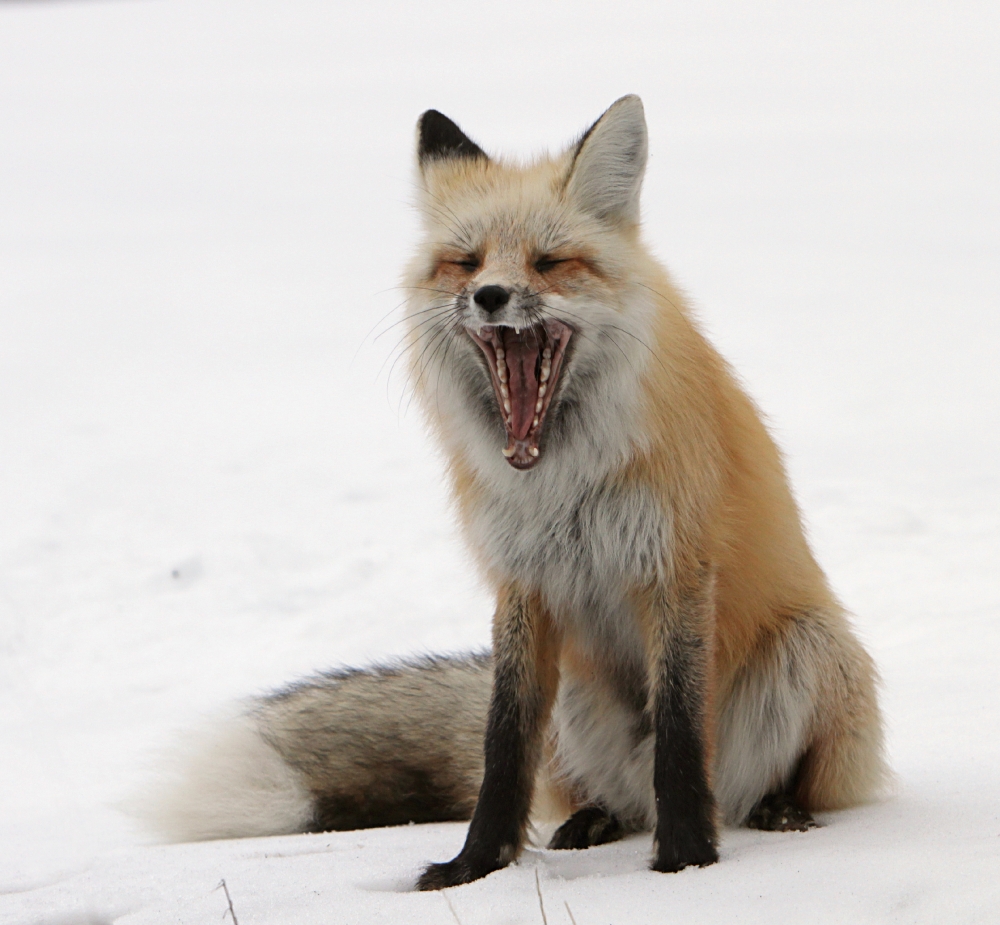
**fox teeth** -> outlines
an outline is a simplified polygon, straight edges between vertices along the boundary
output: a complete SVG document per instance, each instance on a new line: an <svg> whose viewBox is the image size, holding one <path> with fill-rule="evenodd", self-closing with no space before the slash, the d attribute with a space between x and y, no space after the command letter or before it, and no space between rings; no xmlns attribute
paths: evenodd
<svg viewBox="0 0 1000 925"><path fill-rule="evenodd" d="M532 457L538 457L540 452L537 447L530 447L528 451Z"/></svg>
<svg viewBox="0 0 1000 925"><path fill-rule="evenodd" d="M505 447L502 451L503 455L507 458L512 457L516 451L516 448L512 447Z"/></svg>
<svg viewBox="0 0 1000 925"><path fill-rule="evenodd" d="M505 351L503 347L498 346L495 350L495 354L498 361L502 361L505 357Z"/></svg>
<svg viewBox="0 0 1000 925"><path fill-rule="evenodd" d="M503 403L505 412L509 415L511 414L511 405L507 397L505 397Z"/></svg>
<svg viewBox="0 0 1000 925"><path fill-rule="evenodd" d="M551 360L552 353L551 348L547 347L543 349L542 355L543 359L547 360Z"/></svg>
<svg viewBox="0 0 1000 925"><path fill-rule="evenodd" d="M509 397L509 390L506 384L501 383L500 391L502 398L506 401Z"/></svg>
<svg viewBox="0 0 1000 925"><path fill-rule="evenodd" d="M539 415L538 417L537 413L533 420L532 427L533 428L537 428L540 420Z"/></svg>
<svg viewBox="0 0 1000 925"><path fill-rule="evenodd" d="M538 395L539 399L543 398L547 390L547 386L544 382L539 386Z"/></svg>

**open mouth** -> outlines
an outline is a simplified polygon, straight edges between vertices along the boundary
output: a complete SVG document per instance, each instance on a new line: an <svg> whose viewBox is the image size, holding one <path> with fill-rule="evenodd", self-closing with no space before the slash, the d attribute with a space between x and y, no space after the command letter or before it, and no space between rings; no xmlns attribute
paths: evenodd
<svg viewBox="0 0 1000 925"><path fill-rule="evenodd" d="M509 463L517 469L530 469L540 457L539 443L548 410L555 392L567 344L573 329L554 318L541 323L518 330L507 326L484 325L476 332L469 330L470 336L481 349L486 359L507 437L507 444L502 453Z"/></svg>

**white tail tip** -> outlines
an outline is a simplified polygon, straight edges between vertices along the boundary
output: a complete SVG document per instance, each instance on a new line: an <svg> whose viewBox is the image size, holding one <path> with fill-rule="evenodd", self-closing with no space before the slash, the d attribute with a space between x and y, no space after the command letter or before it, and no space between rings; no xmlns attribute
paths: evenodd
<svg viewBox="0 0 1000 925"><path fill-rule="evenodd" d="M128 804L127 809L161 837L173 842L289 834L306 831L313 817L313 801L301 778L262 737L253 716L245 714L212 722L189 734L168 753L158 777Z"/></svg>

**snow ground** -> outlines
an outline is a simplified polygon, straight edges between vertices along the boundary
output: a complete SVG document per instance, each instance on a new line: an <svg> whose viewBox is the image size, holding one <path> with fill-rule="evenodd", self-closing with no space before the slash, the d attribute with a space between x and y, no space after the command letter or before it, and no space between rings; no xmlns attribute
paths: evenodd
<svg viewBox="0 0 1000 925"><path fill-rule="evenodd" d="M643 95L653 139L645 202L648 237L695 299L708 329L768 413L782 445L819 554L882 668L897 796L880 805L828 817L825 829L798 836L726 831L720 865L667 877L645 871L648 837L571 855L531 849L518 866L447 894L463 925L538 922L537 871L549 923L591 924L660 922L1000 922L1000 581L1000 376L1000 179L1000 16L994 3L670 3L340 4L299 0L94 0L0 3L0 764L0 922L27 925L190 923L222 920L225 878L241 925L455 921L443 897L407 891L421 863L450 857L464 838L460 824L181 846L152 846L115 807L142 780L152 749L232 700L328 665L484 645L490 606L454 537L438 463L392 365L397 273L414 239L409 187L413 122L426 107L443 109L489 149L528 152L567 141L625 91Z"/></svg>

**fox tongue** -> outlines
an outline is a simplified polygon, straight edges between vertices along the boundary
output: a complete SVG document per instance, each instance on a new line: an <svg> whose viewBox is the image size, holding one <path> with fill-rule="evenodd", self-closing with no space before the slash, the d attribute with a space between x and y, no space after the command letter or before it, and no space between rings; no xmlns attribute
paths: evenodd
<svg viewBox="0 0 1000 925"><path fill-rule="evenodd" d="M527 435L534 418L539 386L536 376L540 348L537 337L530 328L518 333L509 328L504 339L505 360L509 377L508 385L511 408L511 430L516 439L523 440Z"/></svg>

